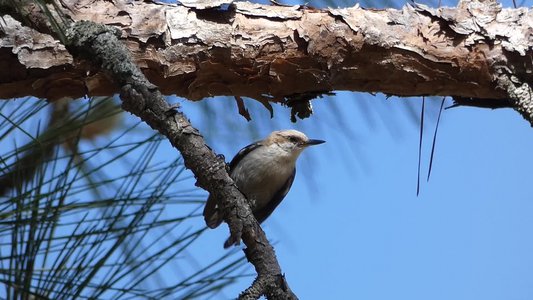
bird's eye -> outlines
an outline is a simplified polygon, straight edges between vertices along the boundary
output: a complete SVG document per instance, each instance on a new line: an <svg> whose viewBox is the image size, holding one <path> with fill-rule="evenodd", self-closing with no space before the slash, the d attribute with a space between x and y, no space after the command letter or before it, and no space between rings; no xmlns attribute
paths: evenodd
<svg viewBox="0 0 533 300"><path fill-rule="evenodd" d="M294 143L298 143L298 139L297 138L293 136L289 136L288 138L290 142Z"/></svg>

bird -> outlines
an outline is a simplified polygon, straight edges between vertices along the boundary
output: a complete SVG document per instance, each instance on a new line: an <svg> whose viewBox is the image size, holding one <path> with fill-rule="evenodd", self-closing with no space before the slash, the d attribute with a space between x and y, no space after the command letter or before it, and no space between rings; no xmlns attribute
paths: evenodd
<svg viewBox="0 0 533 300"><path fill-rule="evenodd" d="M286 196L292 186L296 172L296 161L303 150L310 146L324 143L326 141L315 139L310 139L303 133L296 130L290 129L273 132L263 140L255 142L241 149L229 163L229 175L234 181L238 189L246 196L256 220L261 223L267 219ZM210 195L204 207L203 216L208 227L215 228L223 222L223 215L219 208L217 199ZM229 237L224 244L225 248L238 244L238 240Z"/></svg>

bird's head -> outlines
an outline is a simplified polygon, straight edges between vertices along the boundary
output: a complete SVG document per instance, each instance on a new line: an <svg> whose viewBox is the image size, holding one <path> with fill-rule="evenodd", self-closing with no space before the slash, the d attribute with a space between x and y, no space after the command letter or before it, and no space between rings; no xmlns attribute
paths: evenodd
<svg viewBox="0 0 533 300"><path fill-rule="evenodd" d="M282 149L292 156L298 156L303 150L309 146L321 144L326 142L322 140L310 139L303 133L296 130L283 130L272 132L264 141L264 146L274 146L278 147Z"/></svg>

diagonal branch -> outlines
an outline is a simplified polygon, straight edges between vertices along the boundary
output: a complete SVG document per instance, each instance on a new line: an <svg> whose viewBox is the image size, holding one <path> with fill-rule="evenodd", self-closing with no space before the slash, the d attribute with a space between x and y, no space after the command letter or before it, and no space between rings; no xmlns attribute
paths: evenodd
<svg viewBox="0 0 533 300"><path fill-rule="evenodd" d="M226 165L223 159L217 156L205 143L204 139L188 120L184 114L168 104L155 85L151 84L132 60L127 49L118 39L119 31L109 27L87 21L74 23L67 31L68 46L70 51L75 57L79 56L90 57L92 61L97 63L108 72L118 85L122 87L121 91L122 105L125 110L139 117L150 126L168 138L171 144L182 153L185 165L193 172L197 179L197 185L205 189L220 200L221 207L225 213L225 221L229 224L232 235L237 237L241 236L247 247L246 251L248 260L253 264L258 274L258 281L264 282L263 289L258 295L265 295L270 299L296 299L296 297L280 279L281 270L273 249L261 228L255 219L244 197L236 187L226 171Z"/></svg>

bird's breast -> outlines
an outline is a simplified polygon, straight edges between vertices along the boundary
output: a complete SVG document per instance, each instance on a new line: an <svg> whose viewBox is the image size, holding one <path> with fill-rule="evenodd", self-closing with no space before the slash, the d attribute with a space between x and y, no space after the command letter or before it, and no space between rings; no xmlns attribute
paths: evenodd
<svg viewBox="0 0 533 300"><path fill-rule="evenodd" d="M266 205L281 188L292 174L294 167L294 162L285 158L279 156L267 155L270 153L262 153L259 151L256 153L252 153L241 160L230 174L240 191L244 193L247 198L252 201L255 205L253 209L256 210L261 208Z"/></svg>

